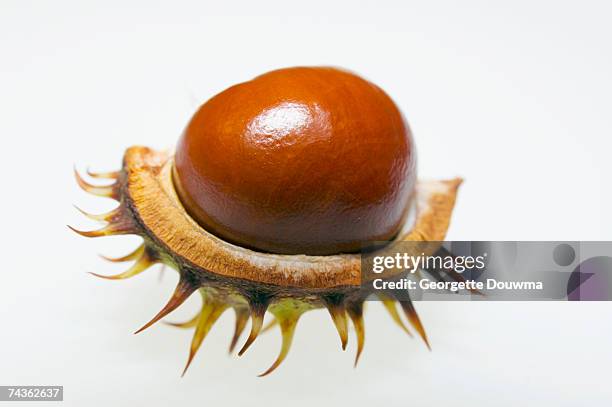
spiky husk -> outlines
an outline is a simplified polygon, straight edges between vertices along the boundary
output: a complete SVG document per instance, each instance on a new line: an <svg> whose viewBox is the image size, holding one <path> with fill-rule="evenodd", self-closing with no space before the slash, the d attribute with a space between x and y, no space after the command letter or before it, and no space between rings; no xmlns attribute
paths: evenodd
<svg viewBox="0 0 612 407"><path fill-rule="evenodd" d="M268 328L278 324L282 335L281 351L273 364L261 376L269 374L279 366L288 354L298 320L304 312L322 308L327 309L340 338L342 349L346 348L348 340L348 319L353 323L357 340L356 365L363 349L365 337L363 307L367 294L361 288L359 254L325 256L281 255L261 253L231 245L208 233L189 217L175 194L171 177L172 155L143 147L132 147L125 152L122 170L115 172L99 173L87 172L90 177L113 180L111 185L98 186L88 183L75 171L77 182L82 189L95 195L116 200L120 204L107 214L93 215L80 211L91 219L106 223L101 229L90 231L72 230L86 237L132 234L142 237L143 243L130 253L118 258L105 258L113 262L134 262L127 271L113 276L94 275L107 279L126 279L141 273L159 262L179 271L179 282L167 303L152 319L136 332L141 332L173 311L198 290L203 301L200 312L189 321L170 324L177 327L195 329L184 374L213 325L226 310L233 308L236 317L235 332L231 340L230 353L234 350L249 320L251 324L249 336L237 355L242 355L266 328L261 329L266 311L275 316ZM427 241L440 241L444 239L461 179L419 182L416 189L415 216L410 226L396 240ZM403 295L401 300L390 296L379 294L381 301L393 320L407 333L412 336L396 309L398 302L408 322L429 347L426 335L412 302Z"/></svg>

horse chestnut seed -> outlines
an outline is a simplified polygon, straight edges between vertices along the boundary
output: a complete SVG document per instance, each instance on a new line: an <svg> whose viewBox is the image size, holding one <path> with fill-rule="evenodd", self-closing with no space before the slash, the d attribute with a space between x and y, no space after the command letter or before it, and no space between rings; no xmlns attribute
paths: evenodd
<svg viewBox="0 0 612 407"><path fill-rule="evenodd" d="M393 239L403 225L416 182L416 152L409 127L393 100L379 87L350 72L330 67L297 67L273 71L229 88L210 99L196 112L179 140L174 159L173 179L179 198L192 218L208 231L229 242L259 251L287 254L324 255L358 251L367 242Z"/></svg>
<svg viewBox="0 0 612 407"><path fill-rule="evenodd" d="M189 367L209 331L226 309L233 308L236 317L230 352L234 350L250 318L250 333L237 355L241 355L252 345L262 330L265 314L273 314L282 334L281 349L275 361L260 377L271 373L284 361L290 349L296 325L302 314L314 309L327 308L345 350L348 340L348 320L354 325L357 363L364 346L364 302L370 293L378 296L395 322L410 334L395 305L399 304L409 323L429 348L427 336L408 293L374 293L362 285L370 279L362 273L362 256L356 252L373 241L402 242L435 242L423 250L432 255L445 238L461 179L416 181L416 155L410 129L395 104L380 88L349 72L333 68L298 68L276 70L229 88L208 101L196 113L181 136L175 154L139 145L126 149L119 171L87 173L92 178L113 180L109 185L90 184L75 170L77 185L91 194L116 200L119 204L107 213L83 215L106 224L97 230L72 230L85 237L132 235L143 237L143 242L128 255L107 259L113 262L133 262L128 269L116 275L94 275L111 280L129 279L160 263L178 271L179 281L165 306L137 332L141 332L174 311L197 291L203 303L196 317L174 326L194 329L185 370ZM435 279L445 278L438 270L426 270ZM458 280L462 276L448 270L446 278ZM411 221L405 222L409 210Z"/></svg>

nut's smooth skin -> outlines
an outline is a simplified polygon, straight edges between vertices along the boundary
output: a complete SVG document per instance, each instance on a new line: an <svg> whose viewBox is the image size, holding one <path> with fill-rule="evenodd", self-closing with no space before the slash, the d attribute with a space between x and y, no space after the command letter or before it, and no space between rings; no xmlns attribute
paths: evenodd
<svg viewBox="0 0 612 407"><path fill-rule="evenodd" d="M194 115L179 141L175 154L174 181L180 199L191 216L208 231L237 245L271 253L323 255L358 251L367 241L392 239L403 224L416 181L416 152L409 127L393 101L380 88L350 72L328 67L300 67L276 70L231 87L210 99Z"/></svg>

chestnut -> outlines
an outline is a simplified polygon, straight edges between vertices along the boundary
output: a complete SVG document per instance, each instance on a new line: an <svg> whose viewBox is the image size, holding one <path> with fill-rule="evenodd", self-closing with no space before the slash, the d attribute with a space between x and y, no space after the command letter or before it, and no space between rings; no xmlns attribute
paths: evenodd
<svg viewBox="0 0 612 407"><path fill-rule="evenodd" d="M444 181L416 181L416 151L410 129L396 105L379 87L347 71L322 66L279 69L232 87L211 98L196 112L182 135L174 154L139 146L127 148L120 171L88 174L92 177L110 179L113 183L99 186L87 182L75 171L78 185L87 192L120 202L111 212L99 215L83 214L106 225L95 231L74 231L86 237L132 234L142 237L143 243L129 254L109 261L134 263L126 272L111 276L97 276L112 280L133 277L159 262L178 271L179 283L165 306L139 332L165 317L197 290L202 298L202 310L190 320L174 326L195 329L185 371L220 314L231 308L236 314L235 332L229 348L232 352L250 318L250 334L239 352L241 356L261 333L264 317L268 311L280 327L283 342L279 356L263 376L275 370L288 354L297 322L303 313L317 308L327 308L345 349L348 339L347 319L353 322L357 339L356 363L364 346L363 304L367 294L361 288L360 250L374 241L444 241L461 178ZM394 298L377 293L394 321L409 333L396 308L398 303L413 327L429 347L426 335L410 298Z"/></svg>
<svg viewBox="0 0 612 407"><path fill-rule="evenodd" d="M229 88L207 101L194 115L179 141L174 158L174 178L176 189L186 210L201 226L225 240L241 246L272 253L323 255L359 251L366 242L390 240L403 225L416 180L416 153L409 127L396 105L382 89L354 74L340 69L321 67L297 67L273 71Z"/></svg>

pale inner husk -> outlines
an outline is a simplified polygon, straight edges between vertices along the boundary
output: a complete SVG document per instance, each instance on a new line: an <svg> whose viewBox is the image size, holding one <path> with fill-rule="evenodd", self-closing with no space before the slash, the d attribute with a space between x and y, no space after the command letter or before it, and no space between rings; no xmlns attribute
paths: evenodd
<svg viewBox="0 0 612 407"><path fill-rule="evenodd" d="M322 256L298 255L281 255L258 252L228 243L208 232L193 220L182 206L174 189L171 177L172 155L155 151L145 147L131 147L124 156L124 168L132 210L142 223L160 243L167 247L175 255L196 266L225 277L244 279L260 283L308 289L321 289L340 286L360 286L360 254L345 254ZM418 181L416 188L416 201L406 224L396 241L441 241L445 237L461 178L448 180Z"/></svg>

